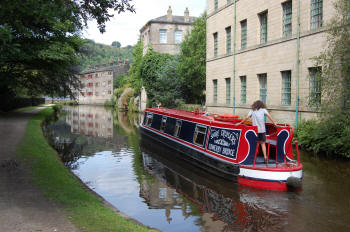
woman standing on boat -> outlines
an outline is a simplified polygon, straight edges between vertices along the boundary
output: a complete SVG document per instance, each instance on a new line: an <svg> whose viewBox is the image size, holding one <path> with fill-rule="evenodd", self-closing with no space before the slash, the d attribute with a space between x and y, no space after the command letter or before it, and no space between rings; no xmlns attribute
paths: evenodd
<svg viewBox="0 0 350 232"><path fill-rule="evenodd" d="M252 117L252 121L253 125L258 127L258 141L261 145L265 161L266 163L266 135L265 120L264 116L266 115L272 122L275 126L276 124L272 117L268 112L266 109L266 106L262 101L258 100L252 104L251 109L248 114L238 125L243 123L250 117Z"/></svg>

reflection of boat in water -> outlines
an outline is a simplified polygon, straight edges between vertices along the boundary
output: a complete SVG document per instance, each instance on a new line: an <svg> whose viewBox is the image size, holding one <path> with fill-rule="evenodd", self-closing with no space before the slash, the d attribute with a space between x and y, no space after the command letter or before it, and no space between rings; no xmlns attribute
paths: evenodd
<svg viewBox="0 0 350 232"><path fill-rule="evenodd" d="M289 187L301 187L302 165L299 160L299 153L298 156L298 161L293 160L292 141L294 134L293 128L286 124L275 126L270 123L266 123L267 135L267 151L268 158L265 164L257 146L257 126L237 125L235 124L242 119L227 117L231 115L206 115L194 112L173 109L159 108L152 108L145 111L144 119L141 125L141 132L188 156L200 166L211 167L207 170L231 180L236 177L239 183L246 185L260 188L285 190Z"/></svg>
<svg viewBox="0 0 350 232"><path fill-rule="evenodd" d="M241 231L245 230L254 231L282 231L287 224L286 215L288 203L285 199L285 193L281 192L272 192L245 188L227 180L213 176L201 169L194 167L190 164L178 158L182 154L175 152L169 152L169 149L163 146L155 146L147 137L143 137L141 149L145 168L149 173L160 180L160 184L156 182L146 188L147 184L143 184L141 195L145 198L150 207L170 209L174 210L178 209L183 210L183 215L192 214L180 203L184 202L178 199L178 195L172 193L179 193L191 202L200 207L200 214L202 225L202 230L207 231ZM166 191L171 197L177 199L166 199L162 206L159 202L163 200ZM150 193L158 191L158 195ZM168 205L173 203L173 208Z"/></svg>

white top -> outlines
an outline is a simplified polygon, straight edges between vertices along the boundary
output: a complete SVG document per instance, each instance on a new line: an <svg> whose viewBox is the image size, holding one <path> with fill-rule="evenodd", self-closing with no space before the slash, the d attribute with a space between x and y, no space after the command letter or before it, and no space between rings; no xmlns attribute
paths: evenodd
<svg viewBox="0 0 350 232"><path fill-rule="evenodd" d="M266 131L265 124L265 120L264 116L268 113L266 109L262 108L258 109L260 110L250 110L248 114L248 116L251 116L252 118L252 120L253 126L257 126L258 128L258 133L265 133Z"/></svg>

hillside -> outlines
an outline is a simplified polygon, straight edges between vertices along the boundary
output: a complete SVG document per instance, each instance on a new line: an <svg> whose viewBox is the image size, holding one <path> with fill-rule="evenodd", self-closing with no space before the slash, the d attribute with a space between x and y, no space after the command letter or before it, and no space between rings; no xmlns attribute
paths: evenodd
<svg viewBox="0 0 350 232"><path fill-rule="evenodd" d="M82 70L84 70L90 65L96 65L106 63L110 63L111 61L115 61L120 59L125 60L123 59L128 59L131 63L132 61L132 54L133 46L119 47L102 44L96 43L92 40L87 39L83 48L83 53L85 54L81 59L81 66Z"/></svg>

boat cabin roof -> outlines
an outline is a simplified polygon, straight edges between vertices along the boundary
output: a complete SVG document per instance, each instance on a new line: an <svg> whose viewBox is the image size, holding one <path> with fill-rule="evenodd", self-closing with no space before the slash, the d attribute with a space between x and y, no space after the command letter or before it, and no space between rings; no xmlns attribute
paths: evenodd
<svg viewBox="0 0 350 232"><path fill-rule="evenodd" d="M221 116L223 116L224 115L212 114L205 114L205 112L188 111L184 110L176 109L171 109L165 108L159 107L161 108L149 108L145 111L150 112L167 116L185 120L192 121L199 123L215 126L226 127L230 128L235 127L235 128L246 127L251 127L256 129L257 132L257 128L256 126L252 126L248 124L240 125L235 125L243 119L238 116L237 116L227 119L226 117L225 121ZM287 124L278 124L278 127L283 127L288 128L291 126ZM267 126L273 127L275 126L271 123L266 123Z"/></svg>

